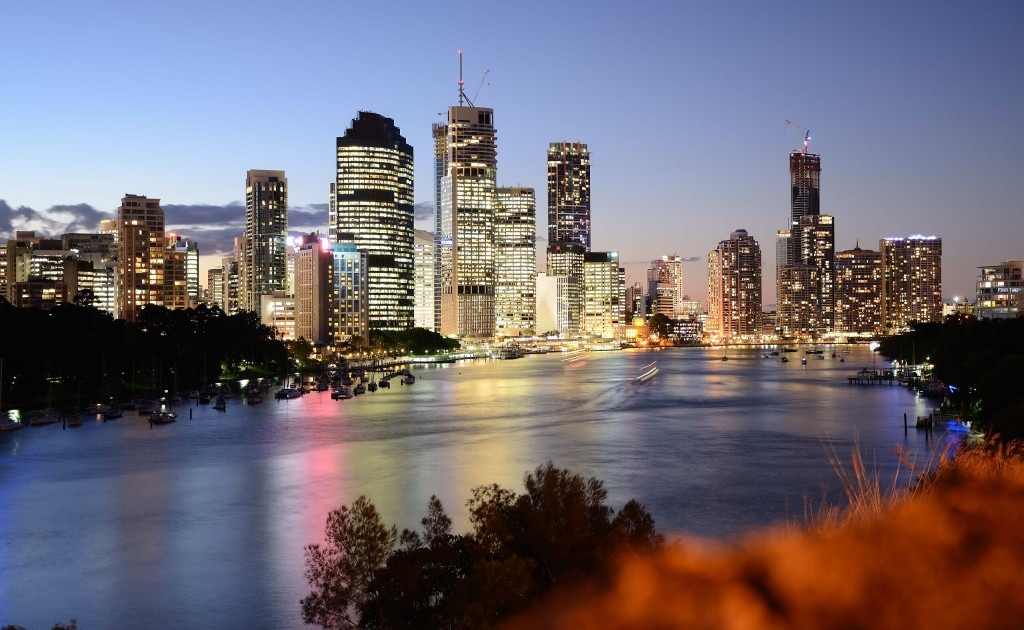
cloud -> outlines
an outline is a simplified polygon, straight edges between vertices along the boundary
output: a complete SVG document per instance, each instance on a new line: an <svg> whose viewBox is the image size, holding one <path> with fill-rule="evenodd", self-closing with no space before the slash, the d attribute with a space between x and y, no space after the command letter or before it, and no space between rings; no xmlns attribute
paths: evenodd
<svg viewBox="0 0 1024 630"><path fill-rule="evenodd" d="M40 212L26 206L12 207L4 200L0 199L0 238L12 238L15 231L35 231L41 236L58 236L64 233L75 232L91 232L97 230L99 221L107 216L88 204L56 205Z"/></svg>
<svg viewBox="0 0 1024 630"><path fill-rule="evenodd" d="M432 220L434 217L434 202L418 202L414 204L414 221L423 221Z"/></svg>

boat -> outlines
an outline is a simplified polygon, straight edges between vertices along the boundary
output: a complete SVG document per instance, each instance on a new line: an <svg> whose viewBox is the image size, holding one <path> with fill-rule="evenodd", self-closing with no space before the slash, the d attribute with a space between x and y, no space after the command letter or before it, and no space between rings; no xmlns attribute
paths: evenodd
<svg viewBox="0 0 1024 630"><path fill-rule="evenodd" d="M205 392L201 392L198 398L198 404L208 404L212 402L212 397L210 393L203 391Z"/></svg>
<svg viewBox="0 0 1024 630"><path fill-rule="evenodd" d="M382 378L379 383L379 387L382 388L390 388L390 380L387 378Z"/></svg>
<svg viewBox="0 0 1024 630"><path fill-rule="evenodd" d="M213 408L217 410L224 411L226 410L226 399L222 396L218 396L213 405Z"/></svg>
<svg viewBox="0 0 1024 630"><path fill-rule="evenodd" d="M34 412L29 417L29 424L33 426L40 426L57 423L60 419L60 415L53 410L43 410Z"/></svg>
<svg viewBox="0 0 1024 630"><path fill-rule="evenodd" d="M367 390L370 392L375 392L378 388L378 386L376 382L371 381L367 386Z"/></svg>
<svg viewBox="0 0 1024 630"><path fill-rule="evenodd" d="M352 391L347 386L343 386L333 390L331 393L332 400L340 400L349 399L353 397Z"/></svg>
<svg viewBox="0 0 1024 630"><path fill-rule="evenodd" d="M653 362L641 368L642 373L633 379L636 384L644 383L652 379L658 374L659 370L655 362Z"/></svg>
<svg viewBox="0 0 1024 630"><path fill-rule="evenodd" d="M191 399L198 399L200 396L200 392L197 390L190 390L188 393L188 398Z"/></svg>
<svg viewBox="0 0 1024 630"><path fill-rule="evenodd" d="M256 391L250 391L246 396L246 402L251 405L262 403L263 401L262 397L258 390Z"/></svg>
<svg viewBox="0 0 1024 630"><path fill-rule="evenodd" d="M815 358L820 360L824 360L824 358L825 358L823 354L817 354Z"/></svg>
<svg viewBox="0 0 1024 630"><path fill-rule="evenodd" d="M105 410L102 414L105 420L109 420L118 419L122 417L123 413L121 409L115 407Z"/></svg>
<svg viewBox="0 0 1024 630"><path fill-rule="evenodd" d="M522 358L526 353L517 345L511 345L492 350L491 355L493 358L506 360Z"/></svg>
<svg viewBox="0 0 1024 630"><path fill-rule="evenodd" d="M169 411L159 411L153 413L150 417L150 423L153 425L160 425L172 423L176 421L176 413Z"/></svg>
<svg viewBox="0 0 1024 630"><path fill-rule="evenodd" d="M771 356L779 356L779 351L772 351L768 354Z"/></svg>
<svg viewBox="0 0 1024 630"><path fill-rule="evenodd" d="M797 352L797 349L795 348L784 348L783 347L782 352L786 352L788 353L793 352Z"/></svg>
<svg viewBox="0 0 1024 630"><path fill-rule="evenodd" d="M353 390L353 394L356 395L364 394L366 391L366 386L362 383L358 383Z"/></svg>
<svg viewBox="0 0 1024 630"><path fill-rule="evenodd" d="M416 378L411 374L407 374L403 377L402 382L404 384L412 384L415 382Z"/></svg>
<svg viewBox="0 0 1024 630"><path fill-rule="evenodd" d="M802 357L801 359L801 363L802 365L806 365L807 364L807 360L806 357Z"/></svg>
<svg viewBox="0 0 1024 630"><path fill-rule="evenodd" d="M823 351L818 349L813 349L811 350L807 350L806 349L805 354L810 355L819 355L823 354Z"/></svg>
<svg viewBox="0 0 1024 630"><path fill-rule="evenodd" d="M780 360L780 362L786 363L784 362L789 362L789 360L787 357L783 356L782 356Z"/></svg>
<svg viewBox="0 0 1024 630"><path fill-rule="evenodd" d="M0 432L12 431L24 428L24 424L15 421L8 418L3 418L0 422Z"/></svg>
<svg viewBox="0 0 1024 630"><path fill-rule="evenodd" d="M290 399L299 398L302 396L302 391L298 389L293 387L282 387L275 395L275 399L280 400L284 399L286 400Z"/></svg>
<svg viewBox="0 0 1024 630"><path fill-rule="evenodd" d="M67 417L67 425L71 427L79 427L83 425L83 421L81 415L76 413L71 415Z"/></svg>

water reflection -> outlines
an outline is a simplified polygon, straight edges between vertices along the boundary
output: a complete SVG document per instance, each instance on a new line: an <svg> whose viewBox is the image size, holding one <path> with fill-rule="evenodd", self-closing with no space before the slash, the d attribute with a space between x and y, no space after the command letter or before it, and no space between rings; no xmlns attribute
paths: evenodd
<svg viewBox="0 0 1024 630"><path fill-rule="evenodd" d="M464 507L473 487L495 483L520 491L523 473L547 461L605 481L614 506L634 496L650 509L661 530L728 538L754 527L802 515L805 500L842 496L829 459L830 449L846 461L856 444L885 480L897 473L896 445L910 450L922 462L944 444L912 429L904 433L902 417L926 414L929 405L901 387L850 387L844 376L873 361L867 349L857 349L844 364L832 359L782 363L757 349L729 350L729 361L720 361L721 350L683 349L659 352L593 353L567 364L560 355L418 368L416 382L337 402L325 392L252 406L231 398L225 413L185 402L174 425L153 428L132 413L115 422L89 422L72 432L53 424L0 436L0 622L44 628L55 619L77 617L84 627L134 627L142 619L170 627L223 626L302 627L297 602L307 591L303 576L303 546L322 539L327 512L364 494L373 500L387 522L416 529L432 494L438 494L460 531L469 528ZM657 360L660 374L642 385L631 382L640 368Z"/></svg>

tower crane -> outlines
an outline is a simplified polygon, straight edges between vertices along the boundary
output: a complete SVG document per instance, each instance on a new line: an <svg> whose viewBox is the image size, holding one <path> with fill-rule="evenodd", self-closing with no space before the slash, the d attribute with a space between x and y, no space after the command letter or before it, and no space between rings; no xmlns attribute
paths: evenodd
<svg viewBox="0 0 1024 630"><path fill-rule="evenodd" d="M795 129L800 132L804 132L803 147L803 153L807 154L809 151L809 141L811 138L809 129L806 129L788 119L785 119L785 122L788 127Z"/></svg>
<svg viewBox="0 0 1024 630"><path fill-rule="evenodd" d="M490 71L490 69L486 69L483 74L479 85L473 97L473 101L476 101Z"/></svg>

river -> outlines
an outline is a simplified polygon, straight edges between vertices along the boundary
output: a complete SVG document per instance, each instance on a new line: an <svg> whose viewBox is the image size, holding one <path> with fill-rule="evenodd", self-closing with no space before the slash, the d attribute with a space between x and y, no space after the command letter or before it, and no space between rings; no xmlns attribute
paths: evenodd
<svg viewBox="0 0 1024 630"><path fill-rule="evenodd" d="M847 385L846 376L882 360L860 345L851 353L800 364L802 351L785 364L755 348L722 350L701 348L591 353L571 364L555 353L509 361L485 360L418 368L416 384L398 385L346 401L332 401L327 392L249 407L232 397L225 412L183 404L175 424L152 427L132 411L116 422L88 419L83 427L65 429L59 424L0 434L0 622L42 629L75 616L82 628L302 627L298 600L309 592L303 574L303 545L322 540L327 512L364 494L376 504L386 522L417 529L432 493L441 499L459 532L469 528L464 506L473 487L495 482L521 492L523 474L546 462L604 480L612 507L636 497L653 514L659 531L730 541L753 529L803 518L806 502L843 499L831 454L848 466L855 447L885 483L910 479L895 453L901 447L923 466L951 439L904 429L903 416L926 414L931 404L900 386ZM630 381L650 362L657 361L659 375L642 385Z"/></svg>

